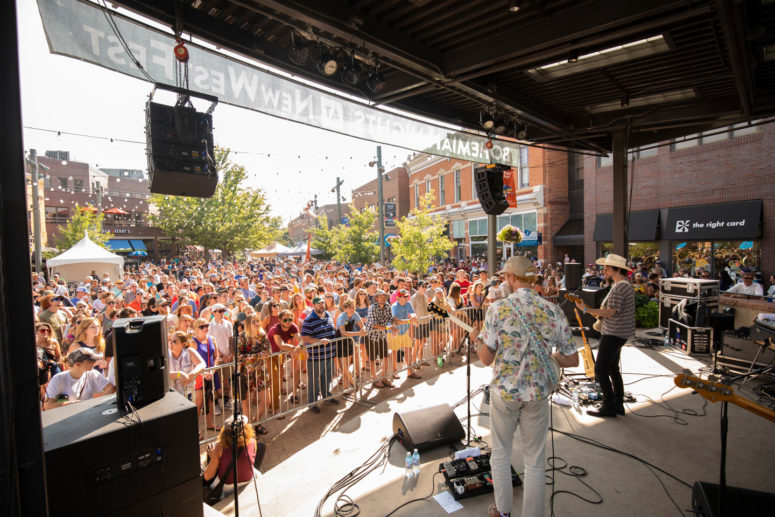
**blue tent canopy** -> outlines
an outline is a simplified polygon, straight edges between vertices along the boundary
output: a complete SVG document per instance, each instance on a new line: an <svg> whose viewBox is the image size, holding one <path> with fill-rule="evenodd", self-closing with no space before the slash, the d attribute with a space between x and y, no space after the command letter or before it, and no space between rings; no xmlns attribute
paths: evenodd
<svg viewBox="0 0 775 517"><path fill-rule="evenodd" d="M107 245L109 249L115 252L129 252L134 251L128 240L124 239L108 239Z"/></svg>
<svg viewBox="0 0 775 517"><path fill-rule="evenodd" d="M134 250L141 251L147 251L147 248L142 240L137 239L133 239L129 241Z"/></svg>

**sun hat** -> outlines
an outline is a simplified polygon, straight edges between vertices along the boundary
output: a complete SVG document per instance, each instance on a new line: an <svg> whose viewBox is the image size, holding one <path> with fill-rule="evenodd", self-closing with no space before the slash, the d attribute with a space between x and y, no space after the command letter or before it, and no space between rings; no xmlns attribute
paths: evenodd
<svg viewBox="0 0 775 517"><path fill-rule="evenodd" d="M508 259L503 269L498 272L500 274L507 273L522 277L527 277L534 276L536 270L531 261L525 257L520 256L516 256Z"/></svg>
<svg viewBox="0 0 775 517"><path fill-rule="evenodd" d="M596 264L598 265L615 267L629 271L632 271L624 257L612 253L604 257L600 258L596 260Z"/></svg>

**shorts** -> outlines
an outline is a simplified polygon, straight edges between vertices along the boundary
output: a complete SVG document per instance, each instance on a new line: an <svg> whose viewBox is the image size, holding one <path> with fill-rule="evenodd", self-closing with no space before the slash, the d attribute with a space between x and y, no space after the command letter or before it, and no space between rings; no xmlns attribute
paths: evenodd
<svg viewBox="0 0 775 517"><path fill-rule="evenodd" d="M212 383L215 380L215 390L220 390L221 386L219 373L214 373L211 381L204 381ZM201 390L203 386L202 385L204 379L202 375L198 375L195 381L195 390Z"/></svg>
<svg viewBox="0 0 775 517"><path fill-rule="evenodd" d="M203 389L201 386L196 388L198 390L204 389L204 394L203 396L204 400L203 407L204 405L205 414L209 414L209 403L213 401L214 390L213 389L213 380L203 380ZM199 376L197 380L202 379Z"/></svg>
<svg viewBox="0 0 775 517"><path fill-rule="evenodd" d="M427 339L430 335L431 329L431 322L420 323L417 327L414 327L414 339L421 340Z"/></svg>
<svg viewBox="0 0 775 517"><path fill-rule="evenodd" d="M389 333L387 337L390 349L394 351L399 350L403 348L411 347L411 338L408 332L403 334L395 334Z"/></svg>
<svg viewBox="0 0 775 517"><path fill-rule="evenodd" d="M369 360L375 360L379 357L384 358L387 356L388 347L387 340L382 332L377 332L375 333L370 333L365 340L366 347Z"/></svg>
<svg viewBox="0 0 775 517"><path fill-rule="evenodd" d="M354 342L352 338L340 338L336 344L336 358L348 357L353 355L354 347Z"/></svg>

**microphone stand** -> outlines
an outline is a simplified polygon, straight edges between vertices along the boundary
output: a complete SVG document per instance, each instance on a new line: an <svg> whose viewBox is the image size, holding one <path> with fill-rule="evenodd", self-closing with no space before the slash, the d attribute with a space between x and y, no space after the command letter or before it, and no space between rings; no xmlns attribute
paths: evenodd
<svg viewBox="0 0 775 517"><path fill-rule="evenodd" d="M466 448L470 448L471 434L471 348L472 344L470 339L470 335L467 331L465 338L467 342L466 377L467 375L467 439ZM482 300L476 310L481 310L483 304L489 291L490 287L489 285L484 289ZM484 315L482 315L482 324Z"/></svg>
<svg viewBox="0 0 775 517"><path fill-rule="evenodd" d="M243 426L241 404L241 392L239 384L241 380L241 364L239 361L238 330L239 326L244 328L244 322L247 317L244 312L240 312L237 316L236 320L233 326L233 335L234 355L231 384L234 396L233 398L232 435L233 481L234 513L235 517L239 517L238 488L238 437L243 436ZM247 444L245 446L247 450Z"/></svg>

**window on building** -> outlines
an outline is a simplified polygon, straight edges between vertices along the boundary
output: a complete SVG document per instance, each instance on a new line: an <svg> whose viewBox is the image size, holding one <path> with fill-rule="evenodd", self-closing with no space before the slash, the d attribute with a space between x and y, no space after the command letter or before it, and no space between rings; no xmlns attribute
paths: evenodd
<svg viewBox="0 0 775 517"><path fill-rule="evenodd" d="M51 176L47 175L43 177L44 183L44 189L51 189Z"/></svg>
<svg viewBox="0 0 775 517"><path fill-rule="evenodd" d="M442 206L446 204L445 197L444 180L444 176L440 174L439 179L439 205Z"/></svg>
<svg viewBox="0 0 775 517"><path fill-rule="evenodd" d="M391 203L395 203L396 201L396 197L394 196L387 199L386 202Z"/></svg>
<svg viewBox="0 0 775 517"><path fill-rule="evenodd" d="M461 172L459 168L454 171L454 202L461 202Z"/></svg>
<svg viewBox="0 0 775 517"><path fill-rule="evenodd" d="M478 191L476 186L475 175L475 168L473 165L471 168L471 175L472 193L473 199L477 199L478 197Z"/></svg>
<svg viewBox="0 0 775 517"><path fill-rule="evenodd" d="M497 231L499 231L507 225L511 223L511 216L507 214L508 215L502 215L497 217Z"/></svg>
<svg viewBox="0 0 775 517"><path fill-rule="evenodd" d="M700 145L701 141L700 136L701 136L698 132L697 134L689 135L681 141L675 141L672 146L673 150L677 150L684 149Z"/></svg>
<svg viewBox="0 0 775 517"><path fill-rule="evenodd" d="M473 237L480 236L486 236L488 228L487 222L487 218L483 218L479 219L475 219L469 220L469 236Z"/></svg>
<svg viewBox="0 0 775 517"><path fill-rule="evenodd" d="M426 179L425 184L425 193L427 193L431 191L432 190L431 181L430 179Z"/></svg>
<svg viewBox="0 0 775 517"><path fill-rule="evenodd" d="M83 192L84 190L84 183L82 179L74 179L73 186L73 192Z"/></svg>
<svg viewBox="0 0 775 517"><path fill-rule="evenodd" d="M414 185L414 206L419 209L419 184Z"/></svg>
<svg viewBox="0 0 775 517"><path fill-rule="evenodd" d="M143 221L143 213L141 212L135 212L133 213L134 223L137 225L142 225Z"/></svg>
<svg viewBox="0 0 775 517"><path fill-rule="evenodd" d="M465 220L456 220L452 222L452 237L455 239L465 239Z"/></svg>
<svg viewBox="0 0 775 517"><path fill-rule="evenodd" d="M613 157L609 155L610 156L598 156L597 159L597 168L601 168L605 167L612 166L613 162Z"/></svg>
<svg viewBox="0 0 775 517"><path fill-rule="evenodd" d="M55 206L45 206L45 213L46 223L66 223L69 218L69 210L67 207Z"/></svg>
<svg viewBox="0 0 775 517"><path fill-rule="evenodd" d="M64 189L67 189L68 187L68 180L69 179L60 177L58 178L59 184L59 186Z"/></svg>
<svg viewBox="0 0 775 517"><path fill-rule="evenodd" d="M529 187L529 167L528 146L521 146L519 151L520 155L519 168L519 182L518 187L519 189Z"/></svg>
<svg viewBox="0 0 775 517"><path fill-rule="evenodd" d="M537 221L536 212L529 212L525 213L511 214L510 220L510 224L523 230L530 230L534 232L537 231Z"/></svg>

